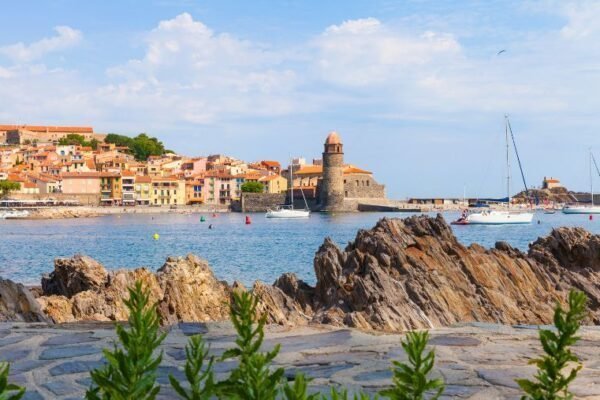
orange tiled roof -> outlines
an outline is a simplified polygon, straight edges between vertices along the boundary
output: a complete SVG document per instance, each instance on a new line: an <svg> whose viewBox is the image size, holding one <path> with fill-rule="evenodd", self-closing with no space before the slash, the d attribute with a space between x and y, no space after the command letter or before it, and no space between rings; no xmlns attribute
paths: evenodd
<svg viewBox="0 0 600 400"><path fill-rule="evenodd" d="M305 175L322 174L323 167L320 165L307 165L301 167L298 171L294 171L294 175ZM361 173L364 174L372 174L372 172L359 168L353 165L345 165L343 170L343 174Z"/></svg>
<svg viewBox="0 0 600 400"><path fill-rule="evenodd" d="M24 125L0 125L0 131L4 131L21 129L28 130L34 132L47 132L54 133L58 132L77 133L93 133L93 127L71 126L46 126Z"/></svg>
<svg viewBox="0 0 600 400"><path fill-rule="evenodd" d="M61 174L61 177L66 178L99 178L101 175L101 173L96 171L90 171L88 172L65 172Z"/></svg>
<svg viewBox="0 0 600 400"><path fill-rule="evenodd" d="M137 184L138 183L151 183L152 181L152 177L148 176L136 176L135 180Z"/></svg>

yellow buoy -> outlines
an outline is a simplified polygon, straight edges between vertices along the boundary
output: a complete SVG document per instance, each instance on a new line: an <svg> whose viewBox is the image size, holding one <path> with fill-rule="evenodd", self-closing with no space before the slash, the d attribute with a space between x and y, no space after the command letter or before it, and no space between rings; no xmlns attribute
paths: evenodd
<svg viewBox="0 0 600 400"><path fill-rule="evenodd" d="M158 240L160 237L158 233L154 233L153 238L154 240Z"/></svg>

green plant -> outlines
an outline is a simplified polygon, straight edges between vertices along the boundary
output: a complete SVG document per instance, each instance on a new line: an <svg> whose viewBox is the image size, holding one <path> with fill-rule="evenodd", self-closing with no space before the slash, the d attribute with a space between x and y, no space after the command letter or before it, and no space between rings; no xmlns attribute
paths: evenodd
<svg viewBox="0 0 600 400"><path fill-rule="evenodd" d="M428 331L418 332L413 331L408 333L406 339L401 344L408 356L408 364L394 361L393 378L394 387L382 391L380 394L394 400L421 400L428 398L432 400L438 399L444 390L444 382L440 379L428 379L428 375L433 368L435 360L435 354L433 350L424 355L425 350L429 340L429 335Z"/></svg>
<svg viewBox="0 0 600 400"><path fill-rule="evenodd" d="M248 400L266 400L275 398L279 390L284 371L281 367L271 371L270 365L279 352L281 346L277 345L269 352L259 352L264 339L264 327L266 323L266 315L261 316L256 323L258 298L247 292L233 292L233 297L230 307L230 317L238 336L235 342L236 347L228 350L223 354L221 360L235 358L239 359L239 365L231 373L227 380L219 383L218 388L220 397Z"/></svg>
<svg viewBox="0 0 600 400"><path fill-rule="evenodd" d="M25 388L20 387L14 384L10 384L8 381L10 369L10 364L3 362L0 365L0 400L17 400L23 397L25 393Z"/></svg>
<svg viewBox="0 0 600 400"><path fill-rule="evenodd" d="M186 354L185 375L189 384L189 389L185 389L177 380L173 375L169 375L169 381L176 392L183 398L187 400L208 400L214 395L214 380L212 368L214 361L214 357L208 358L208 363L203 370L209 351L201 335L193 335L190 339L188 344L185 349Z"/></svg>
<svg viewBox="0 0 600 400"><path fill-rule="evenodd" d="M4 197L8 195L9 193L13 191L20 190L21 186L19 182L15 182L7 180L1 180L0 183L0 197Z"/></svg>
<svg viewBox="0 0 600 400"><path fill-rule="evenodd" d="M539 330L539 336L545 356L530 361L539 368L533 380L519 379L515 380L527 395L522 396L522 400L566 400L574 398L568 389L569 384L576 378L577 374L582 367L577 356L571 352L570 348L581 338L576 335L583 319L586 315L586 308L587 298L585 294L579 291L571 290L568 296L568 311L563 310L560 304L556 305L554 316L554 324L556 332L545 329ZM563 369L571 362L576 363L567 375L563 374Z"/></svg>
<svg viewBox="0 0 600 400"><path fill-rule="evenodd" d="M90 399L139 400L154 399L160 390L160 386L156 385L156 375L157 369L162 359L162 351L157 357L153 356L156 350L165 337L165 333L161 334L159 330L159 322L155 304L150 305L150 294L148 289L143 290L141 281L136 281L135 286L129 289L129 299L124 301L130 313L128 320L129 328L125 328L121 325L115 326L121 347L115 344L114 351L104 350L104 356L107 362L105 366L90 372L94 386L87 391L86 398Z"/></svg>
<svg viewBox="0 0 600 400"><path fill-rule="evenodd" d="M320 398L319 394L315 393L311 394L308 393L308 383L310 382L310 378L306 378L304 374L298 373L295 377L293 385L290 385L289 382L286 382L282 389L283 394L283 398L287 400L316 400Z"/></svg>
<svg viewBox="0 0 600 400"><path fill-rule="evenodd" d="M259 182L249 181L241 185L241 191L245 193L260 193L264 192L264 186L263 184Z"/></svg>
<svg viewBox="0 0 600 400"><path fill-rule="evenodd" d="M322 400L370 400L369 395L361 391L356 392L352 395L350 395L347 389L341 389L339 390L333 387L331 387L330 391L329 396L322 395Z"/></svg>

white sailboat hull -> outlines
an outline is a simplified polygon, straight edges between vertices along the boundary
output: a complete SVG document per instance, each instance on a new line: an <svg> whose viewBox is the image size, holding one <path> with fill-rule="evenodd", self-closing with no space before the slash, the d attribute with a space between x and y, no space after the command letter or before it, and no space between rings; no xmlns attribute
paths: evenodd
<svg viewBox="0 0 600 400"><path fill-rule="evenodd" d="M534 214L530 212L504 211L493 210L469 214L466 218L466 222L469 224L493 225L512 224L528 224L532 222Z"/></svg>
<svg viewBox="0 0 600 400"><path fill-rule="evenodd" d="M600 206L596 206L576 205L568 205L563 207L562 212L565 214L600 214Z"/></svg>
<svg viewBox="0 0 600 400"><path fill-rule="evenodd" d="M310 211L306 210L284 209L277 210L269 210L266 214L266 218L287 218L285 219L294 218L306 218L310 217Z"/></svg>

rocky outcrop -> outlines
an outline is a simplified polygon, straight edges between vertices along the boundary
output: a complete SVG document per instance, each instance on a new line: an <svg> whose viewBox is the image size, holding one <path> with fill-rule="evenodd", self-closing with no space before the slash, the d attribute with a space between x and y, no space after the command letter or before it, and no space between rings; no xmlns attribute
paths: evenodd
<svg viewBox="0 0 600 400"><path fill-rule="evenodd" d="M0 279L0 322L9 321L36 322L49 322L48 318L43 312L36 300L30 291L21 284L18 284L10 280Z"/></svg>
<svg viewBox="0 0 600 400"><path fill-rule="evenodd" d="M55 260L55 268L53 272L48 275L43 276L41 281L43 293L47 295L63 295L67 297L71 297L80 292L88 290L97 290L101 288L105 285L108 275L106 270L102 265L92 258L82 255L76 255L71 258L59 258Z"/></svg>
<svg viewBox="0 0 600 400"><path fill-rule="evenodd" d="M569 289L574 287L584 291L590 299L591 322L598 323L600 318L600 237L579 228L562 228L554 230L548 237L538 239L525 254L504 242L498 242L494 249L487 249L475 244L467 247L459 243L442 216L435 218L417 216L404 219L381 219L373 229L359 231L354 241L343 250L327 238L316 254L314 264L317 282L314 288L293 279L288 275L282 276L276 283L289 299L280 302L287 309L300 308L311 322L391 332L417 328L433 328L461 322L480 321L509 324L522 323L551 323L555 304L564 300Z"/></svg>
<svg viewBox="0 0 600 400"><path fill-rule="evenodd" d="M56 322L68 322L76 320L92 320L96 321L127 320L128 314L124 301L128 296L128 290L138 279L150 292L152 302L157 303L158 312L163 324L170 324L179 321L198 321L219 320L226 318L228 312L229 292L227 286L217 280L208 266L207 262L193 255L185 257L170 257L156 274L145 268L130 270L123 269L109 272L102 265L88 257L78 256L68 259L56 259L55 264L55 271L43 280L43 295L37 299L44 311Z"/></svg>
<svg viewBox="0 0 600 400"><path fill-rule="evenodd" d="M371 230L360 230L353 241L343 250L330 239L324 241L313 259L317 285L311 286L289 273L283 275L270 285L257 281L251 289L259 300L258 310L266 316L269 323L288 325L319 323L391 332L413 329L446 326L461 322L480 321L509 324L522 323L532 324L551 323L555 302L564 302L569 289L575 287L585 292L590 300L590 323L600 323L600 237L579 228L559 228L533 243L526 254L504 242L499 242L490 250L476 244L467 247L460 243L442 217L415 216L405 219L382 219ZM43 280L43 294L38 300L43 310L57 322L80 320L125 320L128 314L123 302L127 295L127 289L140 279L150 291L163 323L170 324L180 321L204 321L226 319L232 291L247 289L237 281L230 287L216 279L207 262L192 255L181 258L169 258L155 274L147 269L107 271L96 261L83 256L57 260L54 272Z"/></svg>

